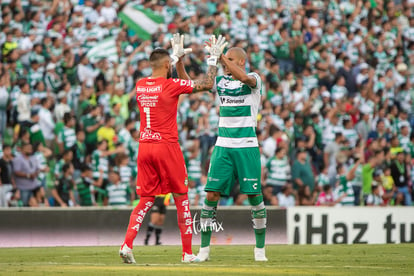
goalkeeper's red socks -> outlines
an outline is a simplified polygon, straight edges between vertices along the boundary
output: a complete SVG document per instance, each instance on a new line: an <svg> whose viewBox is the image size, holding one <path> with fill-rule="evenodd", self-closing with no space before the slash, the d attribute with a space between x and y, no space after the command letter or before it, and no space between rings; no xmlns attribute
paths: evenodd
<svg viewBox="0 0 414 276"><path fill-rule="evenodd" d="M141 197L139 202L137 206L134 208L130 216L130 219L125 238L124 245L126 244L129 248L133 249L133 242L141 226L143 221L146 214L151 208L153 205L155 197L151 196L149 197Z"/></svg>
<svg viewBox="0 0 414 276"><path fill-rule="evenodd" d="M179 229L181 233L181 237L183 250L183 253L192 254L192 219L190 210L189 205L188 195L187 194L174 197L175 204L177 209L177 217Z"/></svg>

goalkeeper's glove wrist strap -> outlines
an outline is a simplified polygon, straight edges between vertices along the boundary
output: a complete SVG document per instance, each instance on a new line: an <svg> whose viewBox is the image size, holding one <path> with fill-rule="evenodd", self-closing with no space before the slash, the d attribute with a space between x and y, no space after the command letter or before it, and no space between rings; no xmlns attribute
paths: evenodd
<svg viewBox="0 0 414 276"><path fill-rule="evenodd" d="M172 65L174 65L179 61L179 57L175 56L177 55L171 54L173 55L170 55L171 60L172 58Z"/></svg>
<svg viewBox="0 0 414 276"><path fill-rule="evenodd" d="M210 66L217 66L218 61L218 57L216 56L210 56L207 60L207 64Z"/></svg>

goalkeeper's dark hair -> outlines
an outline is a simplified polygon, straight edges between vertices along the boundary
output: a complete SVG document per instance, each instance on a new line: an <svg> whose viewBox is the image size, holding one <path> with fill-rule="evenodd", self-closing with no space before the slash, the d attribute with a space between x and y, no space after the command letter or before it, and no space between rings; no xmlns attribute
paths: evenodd
<svg viewBox="0 0 414 276"><path fill-rule="evenodd" d="M155 61L156 62L165 57L169 57L169 52L166 50L162 48L156 48L151 54L149 60L152 65Z"/></svg>

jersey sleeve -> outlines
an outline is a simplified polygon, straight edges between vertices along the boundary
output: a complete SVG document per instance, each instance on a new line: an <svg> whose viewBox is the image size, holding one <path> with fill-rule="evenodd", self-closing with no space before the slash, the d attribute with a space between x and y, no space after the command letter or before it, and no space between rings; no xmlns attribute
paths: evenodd
<svg viewBox="0 0 414 276"><path fill-rule="evenodd" d="M182 94L189 94L193 92L194 85L194 81L190 80L179 79L177 78L172 78L174 79L169 79L168 88L173 96L178 96Z"/></svg>
<svg viewBox="0 0 414 276"><path fill-rule="evenodd" d="M256 94L261 94L262 92L262 82L261 78L258 74L254 72L250 72L249 74L248 72L248 76L253 76L256 80L256 86L254 87L250 87L252 88L252 92Z"/></svg>

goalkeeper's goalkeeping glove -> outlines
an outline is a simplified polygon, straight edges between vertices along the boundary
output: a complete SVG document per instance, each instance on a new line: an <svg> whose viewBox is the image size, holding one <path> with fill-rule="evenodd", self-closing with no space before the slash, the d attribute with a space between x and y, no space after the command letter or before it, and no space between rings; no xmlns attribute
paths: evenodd
<svg viewBox="0 0 414 276"><path fill-rule="evenodd" d="M187 54L192 52L192 49L190 48L184 48L184 35L179 35L181 34L178 33L174 34L170 41L171 41L171 45L173 50L173 52L170 57L172 58L172 65L175 65L181 57Z"/></svg>
<svg viewBox="0 0 414 276"><path fill-rule="evenodd" d="M210 55L207 59L207 64L210 66L217 66L218 61L224 49L228 43L226 40L224 36L220 35L219 36L216 41L216 38L213 34L209 40L205 42L205 47L209 53Z"/></svg>

